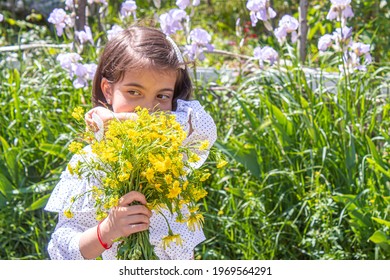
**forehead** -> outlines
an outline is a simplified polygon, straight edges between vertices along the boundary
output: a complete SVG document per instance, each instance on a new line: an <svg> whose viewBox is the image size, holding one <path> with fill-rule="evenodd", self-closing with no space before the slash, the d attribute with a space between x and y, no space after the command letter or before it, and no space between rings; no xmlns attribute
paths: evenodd
<svg viewBox="0 0 390 280"><path fill-rule="evenodd" d="M125 72L122 79L122 80L118 82L122 84L127 83L135 83L143 85L156 85L154 86L161 85L171 85L172 87L175 85L177 77L177 70L158 70L150 68L144 68L146 69L129 70Z"/></svg>

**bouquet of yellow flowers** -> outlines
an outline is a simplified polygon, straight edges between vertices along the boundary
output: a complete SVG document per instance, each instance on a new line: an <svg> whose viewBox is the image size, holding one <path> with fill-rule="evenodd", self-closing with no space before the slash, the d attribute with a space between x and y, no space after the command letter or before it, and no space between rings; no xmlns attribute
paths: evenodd
<svg viewBox="0 0 390 280"><path fill-rule="evenodd" d="M151 114L145 109L137 108L136 112L138 119L121 121L115 119L110 122L105 130L103 139L99 141L89 136L89 144L94 155L91 159L79 162L74 166L68 166L69 171L80 176L94 176L102 183L98 186L93 186L91 191L94 198L98 221L104 219L108 214L109 209L117 205L120 197L131 191L137 191L144 194L148 203L146 207L162 214L160 209L169 209L170 213L177 213L177 221L186 223L190 230L203 227L203 215L199 212L198 201L208 194L201 184L211 175L206 168L193 168L194 164L200 159L193 149L204 150L209 149L208 141L193 143L191 147L183 147L182 142L186 138L186 134L173 115L165 112L156 112ZM149 231L143 231L120 239L117 254L117 259L157 259L149 240ZM181 236L172 231L166 218L168 226L168 235L163 238L162 243L164 247L169 245L171 241L181 245ZM82 155L86 153L81 142L72 142L69 147L70 152ZM181 211L183 204L189 208L189 214L184 217ZM73 114L77 118L81 117L80 108L76 108ZM71 207L65 211L65 216L72 217ZM73 202L78 198L74 197Z"/></svg>

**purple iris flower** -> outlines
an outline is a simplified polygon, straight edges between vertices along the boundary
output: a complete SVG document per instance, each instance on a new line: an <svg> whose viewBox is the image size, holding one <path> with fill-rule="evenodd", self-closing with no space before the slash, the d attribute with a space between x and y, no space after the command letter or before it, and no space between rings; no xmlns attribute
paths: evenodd
<svg viewBox="0 0 390 280"><path fill-rule="evenodd" d="M178 31L183 29L182 23L181 23L187 16L186 12L184 10L178 9L173 9L166 13L160 15L159 20L162 31L167 35L170 35L175 33Z"/></svg>
<svg viewBox="0 0 390 280"><path fill-rule="evenodd" d="M259 60L259 64L261 69L265 68L264 67L264 61L268 61L269 62L271 66L279 59L278 53L272 48L268 46L266 46L262 48L260 47L256 47L254 50L254 58Z"/></svg>

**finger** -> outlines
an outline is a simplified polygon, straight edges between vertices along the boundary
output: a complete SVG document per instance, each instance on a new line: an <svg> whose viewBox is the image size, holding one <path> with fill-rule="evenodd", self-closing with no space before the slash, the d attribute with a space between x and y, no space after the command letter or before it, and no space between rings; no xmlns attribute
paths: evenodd
<svg viewBox="0 0 390 280"><path fill-rule="evenodd" d="M126 209L126 215L130 216L131 215L135 215L140 214L148 216L146 217L150 217L152 216L152 212L148 208L143 205L131 205L133 206L122 207Z"/></svg>
<svg viewBox="0 0 390 280"><path fill-rule="evenodd" d="M91 131L95 132L99 129L98 128L92 119L86 119L85 121L88 127Z"/></svg>
<svg viewBox="0 0 390 280"><path fill-rule="evenodd" d="M146 224L148 225L150 224L150 220L148 216L140 214L138 215L132 215L127 217L124 221L126 225Z"/></svg>
<svg viewBox="0 0 390 280"><path fill-rule="evenodd" d="M147 230L149 228L149 224L132 224L130 225L129 225L126 231L125 230L126 236L128 236L135 233Z"/></svg>
<svg viewBox="0 0 390 280"><path fill-rule="evenodd" d="M140 202L140 203L145 205L147 202L145 197L142 193L134 191L131 191L120 198L119 201L118 205L121 206L127 206L133 202L136 201Z"/></svg>
<svg viewBox="0 0 390 280"><path fill-rule="evenodd" d="M86 118L91 119L92 115L93 114L95 110L93 109L91 109L91 110L85 113L85 118L88 119Z"/></svg>
<svg viewBox="0 0 390 280"><path fill-rule="evenodd" d="M138 119L138 115L135 113L127 113L126 116L126 118L130 120L135 121Z"/></svg>
<svg viewBox="0 0 390 280"><path fill-rule="evenodd" d="M91 114L90 116L87 112L84 117L86 123L90 124L93 123L93 118L92 120Z"/></svg>

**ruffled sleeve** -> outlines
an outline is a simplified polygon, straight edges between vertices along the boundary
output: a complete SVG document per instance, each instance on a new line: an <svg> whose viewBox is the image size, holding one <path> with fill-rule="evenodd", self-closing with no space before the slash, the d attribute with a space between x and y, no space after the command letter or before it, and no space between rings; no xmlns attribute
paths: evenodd
<svg viewBox="0 0 390 280"><path fill-rule="evenodd" d="M90 190L92 185L98 184L97 180L92 178L89 180L83 177L80 178L76 175L72 175L68 167L61 175L60 180L54 189L45 208L46 211L54 212L58 212L58 222L49 242L48 247L48 252L51 259L62 260L80 260L84 259L80 251L79 244L80 238L83 232L97 224L96 217L96 213L94 207L94 200L88 191ZM80 161L84 161L89 155L89 148L86 148L87 155L74 155L70 161L68 166L74 166ZM70 208L72 197L75 197L83 193L85 194L78 198L72 206L71 211L74 217L70 218L65 217L64 211Z"/></svg>
<svg viewBox="0 0 390 280"><path fill-rule="evenodd" d="M212 118L204 109L199 102L195 100L191 101L177 100L177 110L172 113L176 116L176 120L180 123L184 130L187 134L187 138L184 140L183 145L191 148L201 159L195 164L194 168L199 168L206 160L209 154L209 150L202 150L197 149L200 142L207 140L209 141L209 147L210 149L217 139L217 131L216 126Z"/></svg>
<svg viewBox="0 0 390 280"><path fill-rule="evenodd" d="M94 201L90 194L91 186L99 184L99 182L93 177L89 178L81 177L75 174L71 174L69 168L75 167L79 162L83 162L90 159L92 155L91 149L88 145L84 150L85 154L81 155L77 154L72 157L65 171L63 171L60 177L60 180L54 189L45 208L46 211L55 212L62 212L69 208L71 204L71 199L81 194L84 194L76 200L72 207L72 212L88 212L94 210Z"/></svg>

